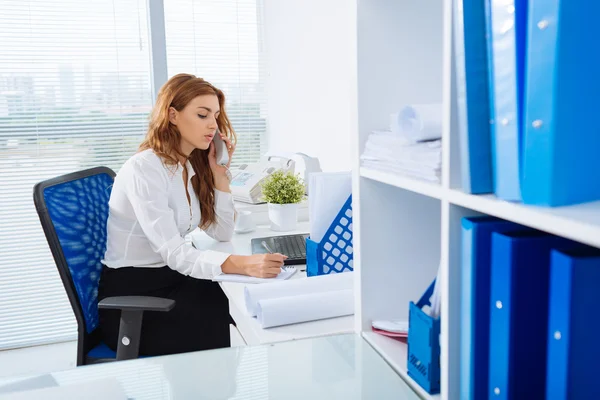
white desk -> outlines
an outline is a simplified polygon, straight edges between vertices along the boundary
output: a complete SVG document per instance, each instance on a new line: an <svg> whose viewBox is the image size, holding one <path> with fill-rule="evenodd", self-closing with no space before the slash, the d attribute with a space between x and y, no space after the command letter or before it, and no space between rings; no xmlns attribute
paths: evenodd
<svg viewBox="0 0 600 400"><path fill-rule="evenodd" d="M121 386L127 397L135 400L178 399L297 399L332 400L337 399L420 400L409 386L359 335L349 334L308 339L262 346L250 346L188 353L85 366L40 376L26 377L16 377L0 383L0 398L17 391L47 388L67 389L70 384L89 384L99 380L111 379ZM33 393L27 399L48 398L40 394Z"/></svg>
<svg viewBox="0 0 600 400"><path fill-rule="evenodd" d="M229 299L231 315L235 321L239 332L246 344L253 345L287 341L313 337L353 332L354 316L349 316L264 329L259 324L256 319L247 314L244 301L244 283L221 283L222 288ZM192 238L196 247L200 249L212 249L242 255L251 255L251 249L250 240L255 237L276 236L282 233L272 231L266 226L259 226L255 231L245 234L235 234L231 242L220 243L215 241L199 230L192 233ZM299 222L298 231L286 232L284 234L305 233L309 231L308 222ZM302 279L306 277L305 272L298 271L292 279ZM304 269L305 265L296 267Z"/></svg>

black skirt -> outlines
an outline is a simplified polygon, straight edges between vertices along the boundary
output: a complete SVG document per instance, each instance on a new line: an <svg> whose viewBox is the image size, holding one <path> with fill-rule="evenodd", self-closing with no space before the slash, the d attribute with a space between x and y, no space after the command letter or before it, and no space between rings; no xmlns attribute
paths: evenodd
<svg viewBox="0 0 600 400"><path fill-rule="evenodd" d="M131 295L140 296L152 296L173 299L176 303L174 308L168 312L159 312L145 311L143 317L139 350L139 354L149 356L173 354L226 347L230 347L230 333L229 328L230 320L228 300L218 283L212 281L192 278L181 274L168 267L152 268L127 267L115 269L104 266L100 280L98 297L100 301L106 297ZM99 310L99 321L101 334L105 343L113 350L117 349L120 314L120 310Z"/></svg>

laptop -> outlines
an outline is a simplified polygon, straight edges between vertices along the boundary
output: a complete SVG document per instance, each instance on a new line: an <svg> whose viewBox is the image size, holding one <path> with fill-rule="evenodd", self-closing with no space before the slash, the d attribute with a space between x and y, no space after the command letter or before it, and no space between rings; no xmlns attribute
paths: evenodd
<svg viewBox="0 0 600 400"><path fill-rule="evenodd" d="M269 252L262 243L264 241L273 253L280 253L289 257L285 261L285 265L297 265L306 264L306 239L310 236L307 232L306 234L294 234L256 238L251 239L252 254L264 254Z"/></svg>

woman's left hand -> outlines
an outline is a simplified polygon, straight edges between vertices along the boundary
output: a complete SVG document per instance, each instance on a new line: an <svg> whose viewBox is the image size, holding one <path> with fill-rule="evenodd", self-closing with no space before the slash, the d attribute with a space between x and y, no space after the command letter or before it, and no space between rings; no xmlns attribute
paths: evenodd
<svg viewBox="0 0 600 400"><path fill-rule="evenodd" d="M215 141L211 142L209 149L209 156L208 156L210 168L211 168L215 180L220 180L223 178L227 178L227 172L230 166L235 147L232 143L230 139L223 134L219 132L217 132L225 143L227 148L229 161L226 166L222 166L217 164L216 159L216 150L214 142Z"/></svg>

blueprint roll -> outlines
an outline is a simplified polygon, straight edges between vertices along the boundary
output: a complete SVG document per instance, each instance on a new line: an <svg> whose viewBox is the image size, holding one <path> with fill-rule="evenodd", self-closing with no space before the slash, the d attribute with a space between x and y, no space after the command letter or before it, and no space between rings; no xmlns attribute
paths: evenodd
<svg viewBox="0 0 600 400"><path fill-rule="evenodd" d="M325 292L321 292L275 298L264 299L259 301L257 305L257 319L263 328L267 328L310 321L345 316L354 314L354 301L352 289L344 289Z"/></svg>
<svg viewBox="0 0 600 400"><path fill-rule="evenodd" d="M353 272L345 272L343 273L329 274L316 276L302 279L295 279L260 285L250 285L245 287L245 301L248 314L252 316L257 316L259 302L271 299L294 298L298 301L298 297L353 289ZM300 306L303 302L299 301Z"/></svg>
<svg viewBox="0 0 600 400"><path fill-rule="evenodd" d="M442 103L439 104L423 104L407 105L398 112L391 115L390 127L393 132L413 142L432 140L441 138L442 130Z"/></svg>

